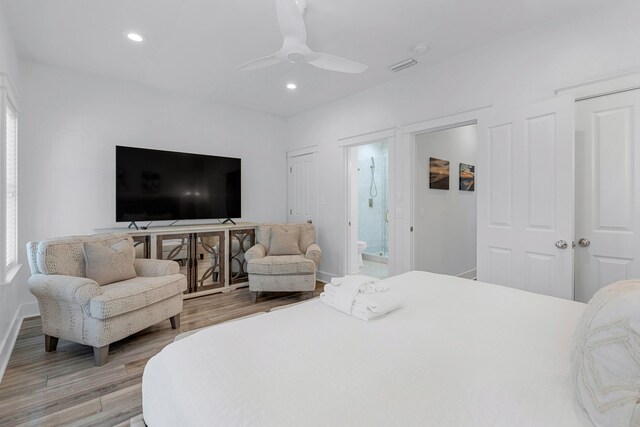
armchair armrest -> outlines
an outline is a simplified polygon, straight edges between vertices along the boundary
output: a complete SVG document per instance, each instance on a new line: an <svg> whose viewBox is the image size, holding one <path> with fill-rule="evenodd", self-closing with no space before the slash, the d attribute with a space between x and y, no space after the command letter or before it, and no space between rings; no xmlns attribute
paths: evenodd
<svg viewBox="0 0 640 427"><path fill-rule="evenodd" d="M94 281L90 279L79 277L59 275L49 275L38 274L30 276L28 283L30 292L39 299L50 300L75 303L81 306L87 305L92 298L103 293L101 287Z"/></svg>
<svg viewBox="0 0 640 427"><path fill-rule="evenodd" d="M176 274L179 274L180 270L180 266L177 262L169 260L145 259L135 259L134 266L136 273L139 277L158 277Z"/></svg>
<svg viewBox="0 0 640 427"><path fill-rule="evenodd" d="M261 244L256 244L246 251L244 255L245 260L249 261L253 259L262 258L266 256L267 252L265 247Z"/></svg>
<svg viewBox="0 0 640 427"><path fill-rule="evenodd" d="M313 260L317 269L321 256L321 251L320 247L316 244L315 243L308 246L305 256L305 258Z"/></svg>

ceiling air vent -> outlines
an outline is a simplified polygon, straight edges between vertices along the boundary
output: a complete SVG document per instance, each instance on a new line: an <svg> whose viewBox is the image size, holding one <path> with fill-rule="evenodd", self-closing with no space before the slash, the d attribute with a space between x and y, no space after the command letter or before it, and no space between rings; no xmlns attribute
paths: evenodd
<svg viewBox="0 0 640 427"><path fill-rule="evenodd" d="M390 71L394 72L398 72L410 67L417 65L417 62L414 58L410 58L405 60L398 63L392 65L388 67Z"/></svg>

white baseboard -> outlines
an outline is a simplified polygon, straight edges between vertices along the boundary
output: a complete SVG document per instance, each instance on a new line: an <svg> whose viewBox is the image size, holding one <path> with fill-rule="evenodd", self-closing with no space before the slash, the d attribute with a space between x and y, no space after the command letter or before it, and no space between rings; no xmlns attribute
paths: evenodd
<svg viewBox="0 0 640 427"><path fill-rule="evenodd" d="M477 269L473 269L466 272L458 274L457 277L465 278L470 279L475 279L477 275Z"/></svg>
<svg viewBox="0 0 640 427"><path fill-rule="evenodd" d="M338 277L338 275L321 271L317 271L316 276L317 280L318 280L325 283L329 283L333 277Z"/></svg>
<svg viewBox="0 0 640 427"><path fill-rule="evenodd" d="M31 317L39 315L39 308L37 302L32 302L23 304L17 309L8 331L4 339L0 345L0 382L1 382L20 330L22 322L25 318Z"/></svg>

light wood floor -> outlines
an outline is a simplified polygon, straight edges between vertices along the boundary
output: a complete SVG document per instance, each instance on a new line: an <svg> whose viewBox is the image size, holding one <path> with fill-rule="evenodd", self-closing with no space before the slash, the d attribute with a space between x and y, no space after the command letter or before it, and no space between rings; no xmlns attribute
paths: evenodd
<svg viewBox="0 0 640 427"><path fill-rule="evenodd" d="M299 293L265 293L260 295L256 304L251 304L248 287L227 293L206 296L185 301L180 330L172 330L168 320L111 345L107 364L101 367L94 367L92 348L60 339L56 352L45 353L40 317L25 319L0 386L0 426L28 425L39 426L75 425L82 426L128 426L131 418L142 413L141 383L143 370L148 360L181 333L280 306L297 302L306 297ZM316 296L321 292L321 282L316 285Z"/></svg>

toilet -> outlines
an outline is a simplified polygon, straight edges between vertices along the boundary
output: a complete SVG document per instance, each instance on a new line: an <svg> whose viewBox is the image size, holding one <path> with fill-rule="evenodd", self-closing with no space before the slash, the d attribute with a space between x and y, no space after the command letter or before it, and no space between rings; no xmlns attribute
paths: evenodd
<svg viewBox="0 0 640 427"><path fill-rule="evenodd" d="M364 251L367 247L367 242L362 241L358 241L357 243L358 257L358 264L361 268L364 265L362 256Z"/></svg>

